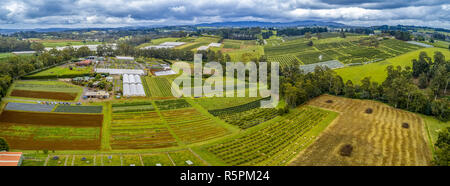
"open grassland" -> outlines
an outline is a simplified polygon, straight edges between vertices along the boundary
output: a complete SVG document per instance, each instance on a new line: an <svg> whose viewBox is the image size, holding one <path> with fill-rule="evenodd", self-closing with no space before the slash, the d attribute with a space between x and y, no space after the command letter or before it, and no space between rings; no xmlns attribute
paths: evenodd
<svg viewBox="0 0 450 186"><path fill-rule="evenodd" d="M315 142L299 155L299 157L289 165L318 165L345 166L352 165L365 166L369 165L376 166L385 165L385 166L408 165L429 165L431 158L431 154L428 144L424 123L422 118L412 113L393 108L387 105L377 102L352 99L323 95L307 103L310 105L332 110L340 113L338 119L323 132Z"/></svg>
<svg viewBox="0 0 450 186"><path fill-rule="evenodd" d="M18 80L20 81L15 81L13 85L13 89L18 90L42 91L61 92L76 93L82 90L82 88L78 86L70 84L65 82L57 81L42 81L30 80L22 81Z"/></svg>
<svg viewBox="0 0 450 186"><path fill-rule="evenodd" d="M386 67L390 65L396 66L400 66L404 67L408 66L412 67L412 59L418 59L419 53L423 51L427 53L431 58L434 54L434 52L439 51L443 53L446 59L450 59L450 52L448 49L436 48L422 48L422 49L404 54L396 57L392 58L379 62L358 66L352 66L334 70L343 78L344 82L351 80L355 84L360 84L360 81L365 77L371 77L371 80L380 83L386 79L387 75Z"/></svg>
<svg viewBox="0 0 450 186"><path fill-rule="evenodd" d="M197 150L203 158L207 158L211 161L217 164L230 165L284 165L297 154L314 140L320 131L324 129L337 115L336 113L306 106L303 106L295 109L292 109L290 113L279 118L265 123L249 129L244 132L234 137L225 139L217 142L211 145L206 145Z"/></svg>
<svg viewBox="0 0 450 186"><path fill-rule="evenodd" d="M31 112L9 111L3 111L0 117L0 136L4 137L13 148L27 150L37 149L60 150L71 150L75 149L82 150L95 150L100 148L100 138L101 134L100 129L102 124L103 116L91 114L87 115L79 114L67 114L45 113Z"/></svg>
<svg viewBox="0 0 450 186"><path fill-rule="evenodd" d="M434 117L432 116L420 115L424 121L426 125L426 129L427 129L430 142L430 146L434 152L434 145L438 138L439 132L443 130L447 127L450 127L450 122L443 122L438 120Z"/></svg>
<svg viewBox="0 0 450 186"><path fill-rule="evenodd" d="M92 66L82 67L73 67L71 71L68 66L58 66L30 75L26 76L23 78L32 79L43 79L60 78L73 77L78 76L82 76L87 75L92 72L93 68Z"/></svg>
<svg viewBox="0 0 450 186"><path fill-rule="evenodd" d="M173 97L171 90L171 83L167 78L159 77L152 77L144 76L146 77L142 77L144 88L148 97L164 98L168 98Z"/></svg>
<svg viewBox="0 0 450 186"><path fill-rule="evenodd" d="M167 123L175 135L179 138L181 142L185 144L189 144L204 141L223 136L229 133L228 130L217 123L212 119L206 116L195 109L182 109L178 110L160 111L163 118Z"/></svg>

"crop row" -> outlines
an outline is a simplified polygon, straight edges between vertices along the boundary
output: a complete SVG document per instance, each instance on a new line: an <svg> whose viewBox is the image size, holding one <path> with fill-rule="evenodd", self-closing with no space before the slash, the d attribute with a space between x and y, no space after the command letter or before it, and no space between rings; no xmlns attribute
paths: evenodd
<svg viewBox="0 0 450 186"><path fill-rule="evenodd" d="M225 121L230 124L238 126L243 129L245 129L259 124L274 118L279 115L277 109L273 108L256 108L246 111L237 113L225 114L218 116L221 119Z"/></svg>
<svg viewBox="0 0 450 186"><path fill-rule="evenodd" d="M290 113L277 122L270 125L260 130L247 132L247 133L232 139L228 139L224 142L212 145L205 149L229 165L253 165L264 164L264 161L269 161L274 157L283 161L293 158L298 152L296 151L289 151L292 146L299 146L310 141L304 138L304 134L323 120L327 116L328 112L319 109L308 107L304 107L295 110ZM274 164L282 164L282 162L274 162Z"/></svg>
<svg viewBox="0 0 450 186"><path fill-rule="evenodd" d="M261 101L264 100L270 100L270 97L265 97L267 98L262 98L258 100L247 103L242 105L231 107L226 108L222 109L209 110L208 112L215 116L242 112L256 108L261 107Z"/></svg>

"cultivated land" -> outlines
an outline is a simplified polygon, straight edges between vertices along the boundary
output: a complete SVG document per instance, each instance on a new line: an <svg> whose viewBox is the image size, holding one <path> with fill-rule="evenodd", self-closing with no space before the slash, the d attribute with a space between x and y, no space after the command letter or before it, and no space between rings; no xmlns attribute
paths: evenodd
<svg viewBox="0 0 450 186"><path fill-rule="evenodd" d="M15 151L26 152L24 165L53 166L189 166L218 165L267 165L271 166L290 165L430 165L432 148L439 130L449 124L438 121L432 117L418 115L393 108L378 102L349 99L324 95L296 108L291 108L289 113L283 115L275 108L260 108L261 97L194 97L176 98L171 94L171 84L176 75L159 77L149 76L140 77L147 97L133 98L114 98L84 102L81 106L58 104L35 104L39 101L78 101L84 88L56 80L15 80L1 104L3 111L0 116L0 137L4 137ZM320 38L288 37L272 36L262 45L255 40L240 40L224 39L221 46L208 49L230 55L232 61L250 61L265 54L269 61L280 62L282 67L312 64L338 59L344 68L335 70L345 81L350 79L355 84L359 84L361 79L367 76L380 83L386 78L386 67L390 65L411 66L411 60L424 50L431 58L435 51L440 51L449 59L450 53L446 48L424 48L395 39L380 39L378 46L367 46L362 42L367 36L349 33L346 38L341 38L338 33L322 33ZM84 76L92 72L93 67L74 67L71 71L68 65L61 65L24 77L28 79L51 79ZM168 38L155 39L138 47L156 45L166 42L187 42L175 48L195 51L198 47L221 41L219 36L202 36L200 37ZM137 59L139 63L108 57L98 64L97 68L142 69L142 64L147 70L158 63L159 59ZM45 46L63 46L81 41L46 41ZM120 77L114 76L114 86L122 87ZM344 146L350 155L344 157L340 153ZM50 150L49 154L36 153L36 150ZM368 107L374 110L371 114L364 113ZM11 54L0 54L0 58ZM402 127L406 122L410 128ZM312 46L307 45L309 41L313 42ZM281 103L277 108L283 108Z"/></svg>
<svg viewBox="0 0 450 186"><path fill-rule="evenodd" d="M343 78L344 82L351 80L355 84L359 84L362 79L366 77L371 77L371 81L375 81L381 83L386 79L387 75L386 67L390 65L406 67L407 66L412 67L412 59L418 59L419 53L423 51L427 53L429 57L432 57L436 51L440 51L445 55L446 59L450 58L450 52L448 49L436 48L423 48L418 50L414 51L378 62L364 65L360 66L353 66L334 70Z"/></svg>
<svg viewBox="0 0 450 186"><path fill-rule="evenodd" d="M431 158L431 154L424 120L419 116L415 114L390 107L384 104L372 101L357 100L326 95L323 95L309 102L308 105L331 110L340 113L339 117L324 131L314 143L303 152L293 161L288 165L356 165L360 166L365 165L383 165L387 166L398 165L429 165ZM347 145L351 145L350 155L346 156L342 156L342 148ZM373 113L367 113L366 109L373 109ZM403 127L404 123L408 125L408 128Z"/></svg>
<svg viewBox="0 0 450 186"><path fill-rule="evenodd" d="M87 75L93 71L93 69L91 66L85 67L79 67L73 66L72 70L67 66L58 66L30 75L29 75L24 78L33 79L40 79L59 78L63 78L81 76Z"/></svg>
<svg viewBox="0 0 450 186"><path fill-rule="evenodd" d="M71 101L75 101L79 99L79 96L83 90L81 87L67 83L53 80L45 81L25 80L27 81L18 81L14 82L7 94L7 98L29 99L32 100L56 100Z"/></svg>

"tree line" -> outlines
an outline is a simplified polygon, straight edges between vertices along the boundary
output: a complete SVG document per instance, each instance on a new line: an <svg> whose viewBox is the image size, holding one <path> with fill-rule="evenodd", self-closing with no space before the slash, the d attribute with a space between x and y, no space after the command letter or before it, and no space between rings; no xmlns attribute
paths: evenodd
<svg viewBox="0 0 450 186"><path fill-rule="evenodd" d="M448 81L442 81L449 79L449 65L450 61L444 62L436 62L435 64L439 74L432 77L440 79L433 81L441 85L434 85L435 88L424 90L420 89L414 82L413 70L409 67L403 68L399 66L389 66L386 68L388 75L385 81L380 84L372 81L370 77L363 78L360 85L354 84L350 79L344 83L342 78L329 68L317 66L314 73L303 74L297 67L289 67L282 70L282 75L280 85L281 94L285 99L287 104L293 107L304 103L313 98L326 93L350 98L369 99L385 102L394 107L433 116L443 121L450 121L450 101L441 97L445 95L445 88L444 84L448 84ZM438 51L435 55L435 61L440 61L445 60ZM446 66L445 70L442 66Z"/></svg>
<svg viewBox="0 0 450 186"><path fill-rule="evenodd" d="M277 35L295 36L304 35L307 33L315 33L328 32L328 29L325 27L308 27L304 28L289 28L281 29L277 31Z"/></svg>
<svg viewBox="0 0 450 186"><path fill-rule="evenodd" d="M6 52L21 51L26 51L31 50L31 42L27 40L20 40L14 37L4 37L0 36L0 53Z"/></svg>

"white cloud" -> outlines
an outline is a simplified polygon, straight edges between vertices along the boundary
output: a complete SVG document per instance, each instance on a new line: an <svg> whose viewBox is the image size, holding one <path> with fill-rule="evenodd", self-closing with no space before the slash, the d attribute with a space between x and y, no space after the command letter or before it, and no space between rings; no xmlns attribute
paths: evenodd
<svg viewBox="0 0 450 186"><path fill-rule="evenodd" d="M301 20L315 20L334 21L349 24L358 23L366 25L394 24L403 24L408 23L416 25L429 25L434 22L436 27L442 27L449 28L450 17L449 13L450 4L443 0L414 0L406 2L402 0L374 0L363 3L356 3L352 0L276 0L272 1L262 0L196 0L189 1L169 0L46 0L0 0L0 27L14 28L19 27L66 27L106 25L110 27L158 24L189 24L205 22L251 20L285 22Z"/></svg>

